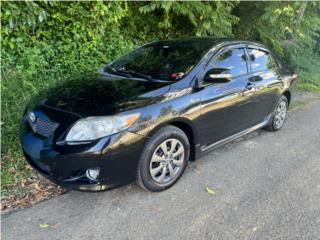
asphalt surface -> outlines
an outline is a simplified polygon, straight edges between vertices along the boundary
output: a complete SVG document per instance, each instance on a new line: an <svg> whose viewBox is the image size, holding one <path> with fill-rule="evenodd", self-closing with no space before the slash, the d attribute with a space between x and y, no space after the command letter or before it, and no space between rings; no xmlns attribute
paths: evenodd
<svg viewBox="0 0 320 240"><path fill-rule="evenodd" d="M184 175L177 184L165 192L153 193L146 192L134 184L112 191L96 193L70 192L33 206L28 209L17 211L2 217L2 239L10 240L23 239L69 239L131 239L264 239L320 239L320 101L318 100L307 106L290 113L283 129L279 132L273 133L262 131L255 132L233 143L218 149L188 166ZM216 194L211 195L206 192L206 186L214 190ZM47 228L41 228L40 224L49 224Z"/></svg>

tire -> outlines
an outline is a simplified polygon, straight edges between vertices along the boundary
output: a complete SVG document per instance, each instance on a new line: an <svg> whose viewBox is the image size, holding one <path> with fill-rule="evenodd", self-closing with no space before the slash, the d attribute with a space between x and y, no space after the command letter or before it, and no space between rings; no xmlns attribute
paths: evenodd
<svg viewBox="0 0 320 240"><path fill-rule="evenodd" d="M157 192L165 190L169 188L177 182L182 175L188 163L190 154L190 144L187 136L181 129L169 125L158 130L150 137L145 146L140 157L137 170L137 184L147 191Z"/></svg>
<svg viewBox="0 0 320 240"><path fill-rule="evenodd" d="M288 104L288 100L283 94L279 99L273 112L270 120L268 124L264 129L268 131L276 131L280 130L283 126L287 115Z"/></svg>

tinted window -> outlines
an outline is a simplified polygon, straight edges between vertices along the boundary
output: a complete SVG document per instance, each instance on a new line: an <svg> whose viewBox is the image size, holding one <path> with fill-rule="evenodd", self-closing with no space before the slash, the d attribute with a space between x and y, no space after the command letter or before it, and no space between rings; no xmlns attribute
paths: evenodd
<svg viewBox="0 0 320 240"><path fill-rule="evenodd" d="M135 50L124 57L114 62L112 67L118 70L125 71L132 71L147 74L157 79L170 80L175 80L184 76L197 64L202 57L212 46L212 42L202 41L195 41L178 40L174 41L166 41L156 42L142 47Z"/></svg>
<svg viewBox="0 0 320 240"><path fill-rule="evenodd" d="M216 57L215 58L213 62L213 66L210 67L213 68L225 68L230 69L232 76L236 76L247 73L247 65L246 60L245 53L243 49L231 49L225 51Z"/></svg>
<svg viewBox="0 0 320 240"><path fill-rule="evenodd" d="M260 50L254 49L248 49L248 52L251 65L251 70L254 71L260 71L270 69L274 69L277 65L275 60L272 56L272 55L266 52Z"/></svg>

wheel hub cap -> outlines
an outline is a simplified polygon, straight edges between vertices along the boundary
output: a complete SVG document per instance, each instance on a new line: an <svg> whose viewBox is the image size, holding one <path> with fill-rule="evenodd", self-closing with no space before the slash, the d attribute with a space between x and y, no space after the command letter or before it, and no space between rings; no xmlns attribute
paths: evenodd
<svg viewBox="0 0 320 240"><path fill-rule="evenodd" d="M157 146L152 156L150 163L150 174L153 180L160 184L169 184L177 178L182 170L184 163L184 156L185 150L183 144L177 139L172 138L164 141Z"/></svg>
<svg viewBox="0 0 320 240"><path fill-rule="evenodd" d="M280 128L283 124L286 116L287 106L286 102L285 101L281 101L283 102L280 102L276 110L275 117L275 126L276 128Z"/></svg>

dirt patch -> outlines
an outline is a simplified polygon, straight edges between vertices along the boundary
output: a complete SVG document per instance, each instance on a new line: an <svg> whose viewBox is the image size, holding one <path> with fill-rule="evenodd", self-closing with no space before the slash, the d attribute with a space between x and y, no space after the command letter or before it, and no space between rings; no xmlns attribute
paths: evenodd
<svg viewBox="0 0 320 240"><path fill-rule="evenodd" d="M29 166L30 170L30 176L27 178L22 180L17 184L11 187L8 191L1 194L1 213L3 214L18 209L26 208L30 206L35 203L41 202L54 196L60 195L68 191L66 189L61 187L51 182L38 174L33 170Z"/></svg>
<svg viewBox="0 0 320 240"><path fill-rule="evenodd" d="M299 101L303 101L307 104L311 102L313 102L317 100L320 100L320 95L319 93L307 92L295 92L293 95L293 102L294 100Z"/></svg>

